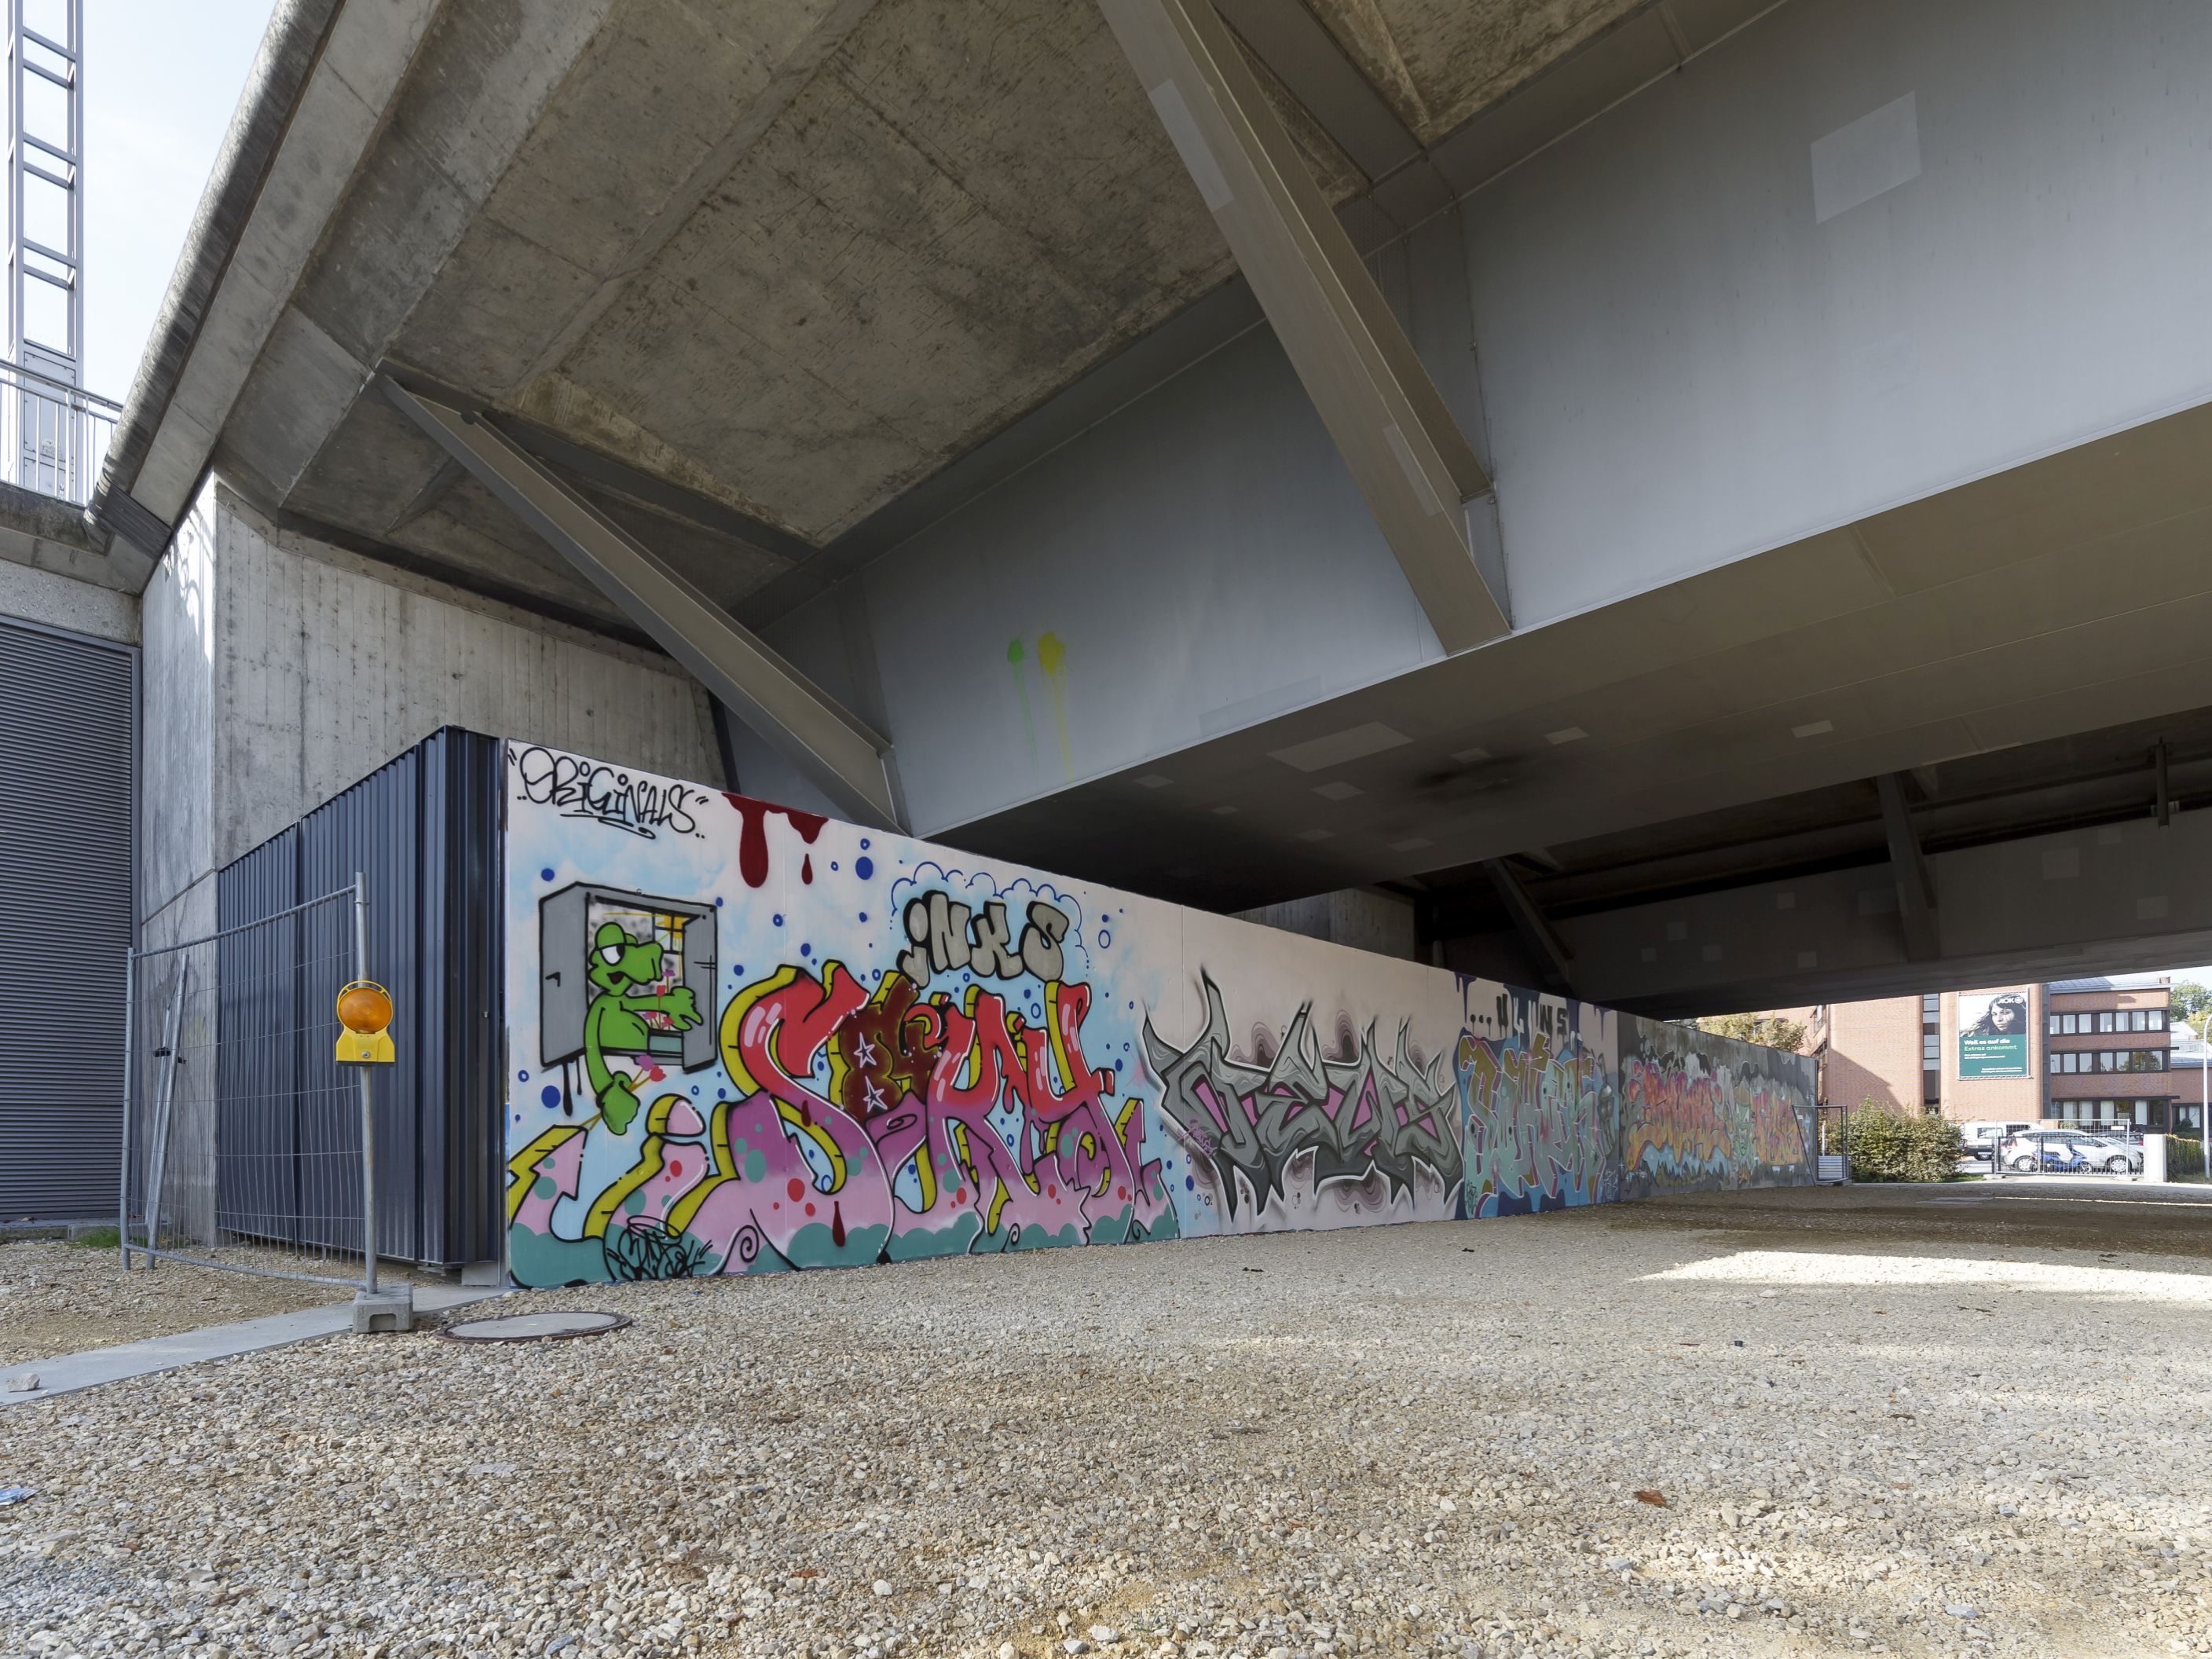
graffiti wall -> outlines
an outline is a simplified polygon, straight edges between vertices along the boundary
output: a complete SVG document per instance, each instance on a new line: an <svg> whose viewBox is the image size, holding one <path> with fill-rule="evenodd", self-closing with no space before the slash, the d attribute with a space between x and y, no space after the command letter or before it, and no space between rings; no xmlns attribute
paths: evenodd
<svg viewBox="0 0 2212 1659"><path fill-rule="evenodd" d="M1474 1218L1520 1214L1618 1199L1622 1171L1615 1013L1607 1009L1477 980L1462 980L1457 1066L1464 1115L1465 1214Z"/></svg>
<svg viewBox="0 0 2212 1659"><path fill-rule="evenodd" d="M1809 1180L1814 1160L1814 1064L1811 1058L1714 1036L1682 1025L1620 1015L1622 1195L1633 1198L1657 1193L1796 1183Z"/></svg>
<svg viewBox="0 0 2212 1659"><path fill-rule="evenodd" d="M744 1273L1224 1233L1516 1214L1615 1199L1635 1186L1618 1017L1607 1011L1346 949L533 746L507 745L507 1215L511 1273L524 1285Z"/></svg>

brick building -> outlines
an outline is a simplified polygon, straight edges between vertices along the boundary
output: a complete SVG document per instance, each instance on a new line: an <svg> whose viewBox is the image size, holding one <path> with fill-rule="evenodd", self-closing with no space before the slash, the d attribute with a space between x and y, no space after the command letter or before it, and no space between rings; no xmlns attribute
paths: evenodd
<svg viewBox="0 0 2212 1659"><path fill-rule="evenodd" d="M1806 1011L1807 1050L1820 1059L1820 1100L1856 1105L1868 1103L1907 1111L1920 1110L1927 1097L1923 1078L1923 997L1902 997L1832 1005Z"/></svg>
<svg viewBox="0 0 2212 1659"><path fill-rule="evenodd" d="M1855 1106L1867 1103L1971 1121L2129 1124L2148 1131L2194 1132L2199 1123L2198 1068L2182 1075L2172 1069L2169 979L2161 975L2133 975L1939 993L1778 1011L1808 1027L1805 1049L1818 1059L1821 1103Z"/></svg>
<svg viewBox="0 0 2212 1659"><path fill-rule="evenodd" d="M2176 1128L2174 1106L2179 1082L2171 1069L2170 981L2158 975L2060 981L2051 985L2044 1024L2047 1060L2046 1118L2055 1121L2125 1123L2154 1132Z"/></svg>
<svg viewBox="0 0 2212 1659"><path fill-rule="evenodd" d="M2208 1062L2212 1060L2212 1050L2205 1043L2184 1037L2178 1038L2169 1054L2170 1078L2175 1090L2172 1108L2175 1133L2193 1137L2202 1136L2209 1104L2212 1104L2212 1076L2208 1076Z"/></svg>

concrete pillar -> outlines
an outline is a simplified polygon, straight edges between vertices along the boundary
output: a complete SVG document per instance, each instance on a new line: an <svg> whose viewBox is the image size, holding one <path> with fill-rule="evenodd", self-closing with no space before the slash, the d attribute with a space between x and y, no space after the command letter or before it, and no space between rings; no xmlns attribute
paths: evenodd
<svg viewBox="0 0 2212 1659"><path fill-rule="evenodd" d="M141 941L148 948L206 936L216 927L217 875L222 867L447 724L541 743L684 778L721 777L708 704L701 687L670 659L382 565L271 526L217 483L210 483L182 524L143 595ZM202 1241L215 1237L218 1191L216 1082L211 1047L218 993L216 951L196 950L170 1132L167 1231ZM151 1044L179 960L164 957L141 1002L140 1039Z"/></svg>

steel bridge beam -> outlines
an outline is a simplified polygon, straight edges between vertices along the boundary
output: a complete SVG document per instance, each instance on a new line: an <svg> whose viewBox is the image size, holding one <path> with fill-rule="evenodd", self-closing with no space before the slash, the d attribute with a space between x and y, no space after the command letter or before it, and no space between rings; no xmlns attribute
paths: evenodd
<svg viewBox="0 0 2212 1659"><path fill-rule="evenodd" d="M1490 860L1483 866L1509 916L1512 927L1547 982L1542 988L1565 994L1573 994L1574 957L1505 860Z"/></svg>
<svg viewBox="0 0 2212 1659"><path fill-rule="evenodd" d="M1907 958L1916 962L1934 960L1942 955L1936 891L1930 870L1911 818L1901 774L1883 774L1875 780L1896 885Z"/></svg>
<svg viewBox="0 0 2212 1659"><path fill-rule="evenodd" d="M894 832L905 830L890 742L831 698L653 552L638 543L489 422L409 391L387 377L382 382L386 395L456 462L504 503L825 795L842 817Z"/></svg>
<svg viewBox="0 0 2212 1659"><path fill-rule="evenodd" d="M1492 515L1484 509L1471 529L1468 505L1492 492L1490 480L1273 110L1211 0L1098 0L1103 11L1346 464L1446 652L1456 652L1504 635L1510 628L1501 566L1488 578L1476 556L1493 551Z"/></svg>

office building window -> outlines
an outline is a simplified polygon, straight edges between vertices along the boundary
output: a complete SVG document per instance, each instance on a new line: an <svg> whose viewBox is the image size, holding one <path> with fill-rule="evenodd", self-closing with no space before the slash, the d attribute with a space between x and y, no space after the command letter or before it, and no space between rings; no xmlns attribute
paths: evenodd
<svg viewBox="0 0 2212 1659"><path fill-rule="evenodd" d="M2166 1011L2154 1008L2146 1011L2148 1021L2147 1029L2154 1031L2163 1031L2166 1028Z"/></svg>
<svg viewBox="0 0 2212 1659"><path fill-rule="evenodd" d="M2098 1030L2100 1033L2108 1033L2113 1030L2114 1011L2100 1011L2098 1017Z"/></svg>
<svg viewBox="0 0 2212 1659"><path fill-rule="evenodd" d="M1936 994L1923 994L1922 1000L1922 1009L1923 1023L1940 1022L1940 995Z"/></svg>

